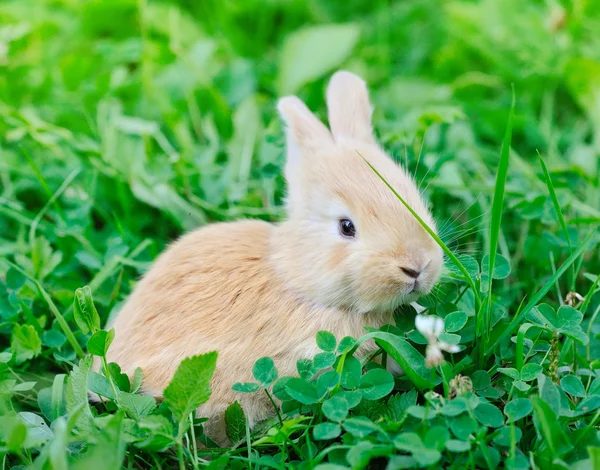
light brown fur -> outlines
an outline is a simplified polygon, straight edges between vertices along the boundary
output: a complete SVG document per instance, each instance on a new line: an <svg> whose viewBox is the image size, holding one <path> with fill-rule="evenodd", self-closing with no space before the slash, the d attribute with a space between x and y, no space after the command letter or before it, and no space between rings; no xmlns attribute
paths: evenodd
<svg viewBox="0 0 600 470"><path fill-rule="evenodd" d="M267 355L273 358L281 376L296 374L296 360L316 354L315 334L320 330L332 331L338 338L363 335L365 325L377 327L391 321L392 309L429 291L439 276L442 262L441 250L364 161L363 156L378 169L418 213L433 227L433 222L412 180L376 144L370 126L371 110L364 81L345 71L333 76L328 91L329 119L333 134L295 97L282 98L278 107L288 126L288 219L276 226L260 221L243 221L210 225L185 235L164 252L137 286L111 326L117 334L107 356L130 375L137 366L144 371L143 392L159 398L183 358L214 350L219 352L210 401L198 410L198 415L210 417L207 432L220 443L226 442L222 411L236 399L241 403L252 425L273 411L263 394L237 394L230 389L235 382L253 381L251 371L254 361ZM341 217L351 217L358 231L355 239L343 239L337 229ZM402 266L423 271L418 289L413 291L413 281L402 272Z"/></svg>

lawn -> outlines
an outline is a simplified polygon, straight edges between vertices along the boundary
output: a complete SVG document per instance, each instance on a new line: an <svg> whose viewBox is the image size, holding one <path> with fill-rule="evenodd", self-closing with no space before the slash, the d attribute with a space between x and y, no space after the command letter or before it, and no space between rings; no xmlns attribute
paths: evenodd
<svg viewBox="0 0 600 470"><path fill-rule="evenodd" d="M580 469L600 468L600 6L599 0L419 0L395 1L205 0L3 0L0 4L0 457L3 469L16 468L343 469L459 468ZM277 377L277 363L266 357L251 365L257 382L235 385L242 392L274 395L278 415L251 431L237 402L227 409L228 434L234 446L222 450L203 434L203 418L190 412L206 400L217 355L208 354L183 361L161 404L138 393L143 376L127 377L112 363L100 374L90 371L91 354L104 357L112 335L102 329L164 247L183 233L208 223L249 217L274 222L283 219L285 136L276 109L277 98L294 93L325 120L324 90L332 72L342 68L363 76L372 92L374 129L386 151L411 172L432 208L447 255L442 279L431 295L420 300L426 314L444 318L445 330L439 338L460 350L432 369L425 364L427 339L415 328L415 310L408 305L397 312L394 324L364 334L377 339L381 359L396 358L407 373L394 378L372 357L354 357L357 341L321 332L315 340L322 352L298 363L298 378ZM88 404L88 390L103 396L102 403Z"/></svg>

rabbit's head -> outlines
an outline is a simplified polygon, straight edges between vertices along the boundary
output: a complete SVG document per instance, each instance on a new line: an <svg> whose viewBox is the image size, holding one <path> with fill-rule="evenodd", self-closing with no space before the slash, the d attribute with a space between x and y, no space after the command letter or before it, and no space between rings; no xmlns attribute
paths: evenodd
<svg viewBox="0 0 600 470"><path fill-rule="evenodd" d="M387 311L429 292L439 277L443 261L443 253L439 246L373 170L368 166L367 161L379 172L429 226L435 230L434 222L412 178L387 155L376 142L371 125L372 109L364 80L346 71L339 71L332 77L327 90L327 101L330 130L295 96L286 97L279 100L278 109L287 126L287 159L285 174L288 185L287 205L289 217L276 230L272 246L272 260L279 274L290 288L306 299L322 305L344 308L363 313Z"/></svg>

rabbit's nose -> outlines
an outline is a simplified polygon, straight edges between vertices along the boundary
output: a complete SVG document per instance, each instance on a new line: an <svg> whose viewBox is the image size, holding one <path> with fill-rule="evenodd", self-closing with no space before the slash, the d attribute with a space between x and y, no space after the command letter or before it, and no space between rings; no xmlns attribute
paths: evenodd
<svg viewBox="0 0 600 470"><path fill-rule="evenodd" d="M420 276L421 273L422 272L411 268L403 267L399 268L408 276L411 278L416 279Z"/></svg>

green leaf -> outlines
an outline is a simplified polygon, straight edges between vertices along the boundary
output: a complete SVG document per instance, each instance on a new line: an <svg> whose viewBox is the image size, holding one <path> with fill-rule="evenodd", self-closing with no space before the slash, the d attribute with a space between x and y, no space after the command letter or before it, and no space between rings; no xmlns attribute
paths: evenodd
<svg viewBox="0 0 600 470"><path fill-rule="evenodd" d="M592 395L580 401L580 403L577 406L576 411L578 415L583 414L589 413L589 412L597 410L600 406L600 395Z"/></svg>
<svg viewBox="0 0 600 470"><path fill-rule="evenodd" d="M66 412L65 403L65 384L66 374L57 374L54 378L52 387L51 396L51 407L50 411L49 416L50 421L55 421L59 416L63 416Z"/></svg>
<svg viewBox="0 0 600 470"><path fill-rule="evenodd" d="M528 398L517 398L506 404L504 411L510 423L514 422L527 416L533 411L533 406Z"/></svg>
<svg viewBox="0 0 600 470"><path fill-rule="evenodd" d="M15 417L15 418L10 417L9 423L2 423L2 437L9 452L20 453L27 436L27 428L23 421Z"/></svg>
<svg viewBox="0 0 600 470"><path fill-rule="evenodd" d="M387 333L380 331L376 331L363 336L361 339L362 343L368 339L373 338L380 347L391 357L395 360L405 373L407 378L419 389L429 389L435 385L424 377L431 377L432 373L431 369L427 368L425 364L425 358L411 345L405 340L391 333Z"/></svg>
<svg viewBox="0 0 600 470"><path fill-rule="evenodd" d="M370 400L378 400L388 395L394 387L394 380L392 375L385 369L372 369L362 376L360 383L360 389L365 399Z"/></svg>
<svg viewBox="0 0 600 470"><path fill-rule="evenodd" d="M348 403L349 408L352 409L359 405L362 400L362 393L357 390L355 391L342 391L337 393L336 395L345 399Z"/></svg>
<svg viewBox="0 0 600 470"><path fill-rule="evenodd" d="M560 332L578 342L584 346L588 344L589 340L588 336L583 331L581 324L583 317L581 313L570 306L564 305L559 308L557 315L559 319Z"/></svg>
<svg viewBox="0 0 600 470"><path fill-rule="evenodd" d="M445 444L448 451L455 453L460 453L468 451L471 447L469 442L460 441L460 440L449 439Z"/></svg>
<svg viewBox="0 0 600 470"><path fill-rule="evenodd" d="M434 425L428 429L423 441L425 446L430 449L436 449L440 451L444 449L446 441L451 437L447 428L447 427L439 425Z"/></svg>
<svg viewBox="0 0 600 470"><path fill-rule="evenodd" d="M395 447L399 450L412 453L413 452L419 451L424 447L422 440L418 434L411 432L403 432L395 437L393 441Z"/></svg>
<svg viewBox="0 0 600 470"><path fill-rule="evenodd" d="M542 399L538 397L532 397L532 401L534 409L534 424L538 433L544 440L554 458L560 458L570 451L573 447L563 430L557 416L549 405Z"/></svg>
<svg viewBox="0 0 600 470"><path fill-rule="evenodd" d="M520 428L516 426L504 426L496 430L499 432L493 440L494 444L504 447L511 447L513 440L516 444L521 440L522 436L522 432Z"/></svg>
<svg viewBox="0 0 600 470"><path fill-rule="evenodd" d="M412 416L420 420L426 420L424 419L430 420L436 417L438 413L436 409L418 405L413 405L407 409L407 413Z"/></svg>
<svg viewBox="0 0 600 470"><path fill-rule="evenodd" d="M16 291L20 289L25 283L27 279L21 272L14 268L10 267L6 274L6 284L9 289Z"/></svg>
<svg viewBox="0 0 600 470"><path fill-rule="evenodd" d="M396 448L403 451L412 453L413 457L420 466L429 466L438 462L441 458L441 454L438 450L425 448L421 439L416 433L406 432L400 434L394 438L394 444Z"/></svg>
<svg viewBox="0 0 600 470"><path fill-rule="evenodd" d="M161 415L157 415L156 414L142 418L138 424L140 428L147 436L142 440L135 442L135 446L138 448L150 451L163 451L169 448L175 443L174 434L174 427L172 421Z"/></svg>
<svg viewBox="0 0 600 470"><path fill-rule="evenodd" d="M217 352L211 352L195 356L183 360L177 369L172 380L163 393L165 403L166 403L180 422L185 419L189 414L200 405L208 401L210 397L211 393L210 383L216 367Z"/></svg>
<svg viewBox="0 0 600 470"><path fill-rule="evenodd" d="M583 315L572 307L566 305L561 306L557 312L550 306L546 304L539 304L531 313L529 317L533 322L543 326L551 331L561 333L571 338L585 346L589 340L587 336L582 330L581 323Z"/></svg>
<svg viewBox="0 0 600 470"><path fill-rule="evenodd" d="M356 341L353 337L347 336L340 341L340 342L337 348L337 354L339 355L344 354L348 352L355 346L356 342Z"/></svg>
<svg viewBox="0 0 600 470"><path fill-rule="evenodd" d="M465 401L459 398L456 398L452 400L445 403L443 407L439 411L441 415L452 417L457 416L466 411L467 411L467 407Z"/></svg>
<svg viewBox="0 0 600 470"><path fill-rule="evenodd" d="M87 386L90 391L104 397L114 400L117 398L109 380L105 376L95 372L90 372L88 377Z"/></svg>
<svg viewBox="0 0 600 470"><path fill-rule="evenodd" d="M278 377L278 371L275 365L273 360L269 357L264 357L257 360L254 365L252 370L254 378L264 387L267 387L273 383Z"/></svg>
<svg viewBox="0 0 600 470"><path fill-rule="evenodd" d="M21 382L13 387L12 389L13 391L17 391L19 392L32 390L33 388L36 384L36 382Z"/></svg>
<svg viewBox="0 0 600 470"><path fill-rule="evenodd" d="M530 385L520 380L517 380L513 382L513 386L519 390L524 392L529 390L531 387Z"/></svg>
<svg viewBox="0 0 600 470"><path fill-rule="evenodd" d="M55 420L58 416L53 416L52 401L52 387L47 387L38 391L37 398L37 403L40 410L45 417L51 422ZM63 375L63 381L64 379L64 374L60 374Z"/></svg>
<svg viewBox="0 0 600 470"><path fill-rule="evenodd" d="M280 96L295 93L304 84L321 77L341 64L351 53L359 37L359 26L352 24L328 24L315 26L307 26L292 33L287 36L280 51L279 66L279 76L277 82L277 89Z"/></svg>
<svg viewBox="0 0 600 470"><path fill-rule="evenodd" d="M308 405L313 404L318 402L319 398L315 385L306 381L306 380L299 378L291 378L286 384L286 391L292 398L303 404Z"/></svg>
<svg viewBox="0 0 600 470"><path fill-rule="evenodd" d="M6 364L7 363L12 359L13 355L13 353L7 352L1 352L0 355L0 363Z"/></svg>
<svg viewBox="0 0 600 470"><path fill-rule="evenodd" d="M441 458L441 454L438 450L422 448L417 452L413 452L412 456L420 466L430 466L436 464Z"/></svg>
<svg viewBox="0 0 600 470"><path fill-rule="evenodd" d="M297 367L298 373L301 378L309 380L311 378L315 375L317 371L314 365L312 360L304 358L297 361Z"/></svg>
<svg viewBox="0 0 600 470"><path fill-rule="evenodd" d="M418 393L413 389L409 391L402 394L397 394L390 397L387 403L388 411L391 420L396 422L401 421L404 417L406 413L408 408L415 405L417 398Z"/></svg>
<svg viewBox="0 0 600 470"><path fill-rule="evenodd" d="M232 390L237 392L244 393L253 393L262 388L259 384L249 382L243 383L237 382L239 383L235 383L232 387Z"/></svg>
<svg viewBox="0 0 600 470"><path fill-rule="evenodd" d="M286 386L287 382L292 378L288 376L284 376L279 379L273 386L273 395L280 400L284 401L293 399L289 395L286 390Z"/></svg>
<svg viewBox="0 0 600 470"><path fill-rule="evenodd" d="M326 423L321 423L315 426L313 430L313 435L315 440L328 440L337 438L341 433L341 428L339 424L324 422Z"/></svg>
<svg viewBox="0 0 600 470"><path fill-rule="evenodd" d="M85 453L80 454L81 457L74 462L69 468L76 470L83 470L99 468L110 470L120 470L125 456L125 452L127 443L125 439L124 412L116 412L118 413L110 417L108 422L103 428L99 435L95 436L94 443L87 448Z"/></svg>
<svg viewBox="0 0 600 470"><path fill-rule="evenodd" d="M65 335L61 332L55 329L51 329L43 332L42 337L42 344L47 347L52 348L58 349L62 347L65 343L67 339Z"/></svg>
<svg viewBox="0 0 600 470"><path fill-rule="evenodd" d="M478 261L474 257L467 255L461 254L456 256L468 273L471 278L476 278L480 274L480 270ZM448 270L453 274L460 276L462 275L461 270L456 267L458 266L451 264L448 265Z"/></svg>
<svg viewBox="0 0 600 470"><path fill-rule="evenodd" d="M344 362L341 374L341 383L344 388L349 389L354 389L360 387L360 382L362 371L362 367L359 360L352 356L345 356Z"/></svg>
<svg viewBox="0 0 600 470"><path fill-rule="evenodd" d="M473 389L477 391L486 389L491 386L491 381L490 376L488 372L483 370L479 370L474 372L471 378L473 385Z"/></svg>
<svg viewBox="0 0 600 470"><path fill-rule="evenodd" d="M119 365L112 362L108 364L108 368L109 374L112 378L116 385L119 389L124 392L131 392L131 387L130 383L129 378L126 374L122 373Z"/></svg>
<svg viewBox="0 0 600 470"><path fill-rule="evenodd" d="M322 350L328 352L333 352L336 347L336 341L335 336L331 333L327 331L319 331L316 336L317 346Z"/></svg>
<svg viewBox="0 0 600 470"><path fill-rule="evenodd" d="M385 470L388 470L413 469L417 467L417 464L415 460L412 456L402 455L395 455L390 457L388 465Z"/></svg>
<svg viewBox="0 0 600 470"><path fill-rule="evenodd" d="M339 383L340 375L334 370L329 370L319 376L316 383L318 397L324 397L327 393L335 388Z"/></svg>
<svg viewBox="0 0 600 470"><path fill-rule="evenodd" d="M474 419L467 415L462 415L452 419L450 423L450 428L452 432L458 439L463 440L468 440L470 435L474 433L478 428L477 422Z"/></svg>
<svg viewBox="0 0 600 470"><path fill-rule="evenodd" d="M322 370L330 367L334 364L336 357L334 353L328 352L323 352L315 355L313 360L314 368L317 370Z"/></svg>
<svg viewBox="0 0 600 470"><path fill-rule="evenodd" d="M534 379L543 371L543 367L537 364L529 363L524 365L521 371L521 380L526 382L530 381Z"/></svg>
<svg viewBox="0 0 600 470"><path fill-rule="evenodd" d="M133 393L137 393L140 389L142 384L143 378L143 373L141 368L137 367L134 372L133 381L131 385L131 392Z"/></svg>
<svg viewBox="0 0 600 470"><path fill-rule="evenodd" d="M23 448L33 448L40 447L51 439L53 438L53 433L48 426L42 417L30 412L21 412L17 415L27 427L27 436L25 441L22 445Z"/></svg>
<svg viewBox="0 0 600 470"><path fill-rule="evenodd" d="M511 269L509 261L503 256L497 253L493 276L493 279L499 280L507 278L510 275ZM486 279L488 279L489 273L489 255L486 254L482 260L482 272L486 275Z"/></svg>
<svg viewBox="0 0 600 470"><path fill-rule="evenodd" d="M482 424L489 427L501 427L504 423L504 418L500 410L496 407L488 403L480 403L474 411L475 418Z"/></svg>
<svg viewBox="0 0 600 470"><path fill-rule="evenodd" d="M585 389L581 381L577 376L573 375L568 375L563 377L560 382L561 386L565 392L573 396L581 398L585 397L586 395Z"/></svg>
<svg viewBox="0 0 600 470"><path fill-rule="evenodd" d="M91 433L95 432L95 427L92 423L93 419L89 405L88 398L88 379L92 366L93 356L86 356L80 360L78 365L75 365L69 375L65 392L66 411L71 415L76 415L75 423L78 429L82 432L87 432ZM77 414L75 413L83 405L83 411Z"/></svg>
<svg viewBox="0 0 600 470"><path fill-rule="evenodd" d="M465 312L461 311L457 311L452 313L451 313L444 318L445 328L446 332L456 332L462 329L467 322L468 318Z"/></svg>
<svg viewBox="0 0 600 470"><path fill-rule="evenodd" d="M378 430L378 427L370 420L366 417L358 416L359 417L350 418L344 421L343 426L344 430L357 437L362 438Z"/></svg>
<svg viewBox="0 0 600 470"><path fill-rule="evenodd" d="M546 376L542 374L537 376L538 385L538 389L540 398L551 408L554 414L560 417L561 411L561 400L559 388Z"/></svg>
<svg viewBox="0 0 600 470"><path fill-rule="evenodd" d="M15 362L19 364L35 357L41 353L41 341L37 332L33 326L29 325L15 325L12 332L11 341L11 352L13 353Z"/></svg>
<svg viewBox="0 0 600 470"><path fill-rule="evenodd" d="M90 337L87 343L87 349L90 354L97 356L106 356L108 349L114 338L115 334L114 329L107 331L103 330L99 330Z"/></svg>
<svg viewBox="0 0 600 470"><path fill-rule="evenodd" d="M73 305L73 312L75 320L82 333L86 334L91 331L93 334L100 329L100 318L94 304L90 286L85 286L76 290Z"/></svg>
<svg viewBox="0 0 600 470"><path fill-rule="evenodd" d="M498 371L499 372L513 379L518 380L520 379L521 375L516 369L512 368L499 368Z"/></svg>
<svg viewBox="0 0 600 470"><path fill-rule="evenodd" d="M343 420L347 417L349 410L348 401L344 398L337 395L324 402L322 406L322 410L325 416L330 420L335 422L339 422Z"/></svg>
<svg viewBox="0 0 600 470"><path fill-rule="evenodd" d="M246 418L243 410L240 404L236 401L226 409L225 414L226 433L231 442L234 444L244 439L246 435Z"/></svg>
<svg viewBox="0 0 600 470"><path fill-rule="evenodd" d="M353 469L361 469L369 466L369 463L375 458L389 455L389 450L388 446L382 445L377 445L365 440L366 441L360 441L350 448L346 455L346 459L347 461Z"/></svg>
<svg viewBox="0 0 600 470"><path fill-rule="evenodd" d="M143 418L151 414L156 409L156 402L154 398L150 396L124 392L119 392L119 406L129 415L138 421Z"/></svg>

